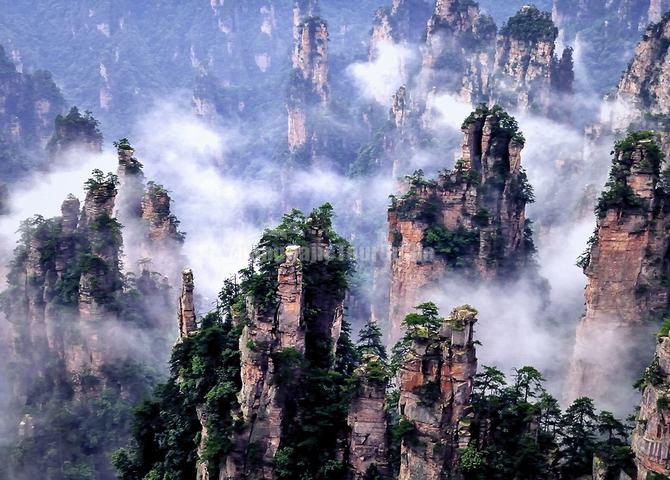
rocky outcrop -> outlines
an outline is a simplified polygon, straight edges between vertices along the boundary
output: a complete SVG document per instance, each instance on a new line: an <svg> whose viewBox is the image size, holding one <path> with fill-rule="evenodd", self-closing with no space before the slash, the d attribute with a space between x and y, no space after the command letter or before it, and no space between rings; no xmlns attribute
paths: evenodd
<svg viewBox="0 0 670 480"><path fill-rule="evenodd" d="M643 376L644 381L642 399L633 434L631 444L634 453L640 479L650 478L649 473L670 477L670 339L664 331L659 338L654 359Z"/></svg>
<svg viewBox="0 0 670 480"><path fill-rule="evenodd" d="M614 88L640 37L650 23L660 21L662 15L670 6L668 0L595 0L586 2L582 0L553 0L553 19L559 29L564 44L580 45L580 57L590 85L595 91L603 93Z"/></svg>
<svg viewBox="0 0 670 480"><path fill-rule="evenodd" d="M171 199L169 193L163 186L152 181L146 181L143 172L143 165L134 155L135 151L126 138L115 143L118 155L118 167L117 174L120 185L116 212L125 229L124 240L124 257L127 269L134 271L145 271L151 263L158 267L171 279L180 277L179 265L184 261L173 261L179 257L185 234L179 231L179 221L171 211Z"/></svg>
<svg viewBox="0 0 670 480"><path fill-rule="evenodd" d="M374 466L383 479L389 475L387 442L387 421L384 409L388 380L383 361L379 356L372 354L366 354L361 365L355 373L357 388L349 406L348 417L348 423L350 430L348 445L349 461L351 468L351 476L356 480L364 479L367 472Z"/></svg>
<svg viewBox="0 0 670 480"><path fill-rule="evenodd" d="M473 416L470 401L477 365L476 352L473 342L473 328L478 313L468 305L455 308L437 332L415 337L403 360L398 376L400 393L399 410L404 422L410 422L413 428L402 440L399 480L425 479L434 480L445 478L445 473L450 472L452 476L458 471L458 452L470 444L469 426Z"/></svg>
<svg viewBox="0 0 670 480"><path fill-rule="evenodd" d="M393 248L391 265L392 273L390 300L390 328L392 340L400 337L401 322L414 306L429 299L423 297L431 287L448 277L493 279L498 278L511 279L527 265L533 250L529 232L526 227L524 206L534 198L519 157L525 141L514 120L499 107L491 109L482 106L466 120L463 126L464 137L462 158L451 171L444 171L436 181L426 180L421 174L408 177L407 193L400 198L393 198L389 213L389 241Z"/></svg>
<svg viewBox="0 0 670 480"><path fill-rule="evenodd" d="M293 69L290 82L287 108L288 112L288 145L291 152L302 150L307 155L313 153L315 141L313 116L320 110L326 106L329 97L328 74L328 34L326 22L317 17L308 17L300 22L297 26L297 35L292 54L292 61Z"/></svg>
<svg viewBox="0 0 670 480"><path fill-rule="evenodd" d="M96 171L93 178L87 182L87 191L80 223L86 231L90 242L90 260L84 269L80 278L78 307L80 318L85 322L95 323L101 321L106 311L104 304L111 301L110 294L120 289L119 250L122 241L120 230L114 219L113 211L117 192L118 178L114 175L104 176L101 171Z"/></svg>
<svg viewBox="0 0 670 480"><path fill-rule="evenodd" d="M43 146L52 134L54 117L64 109L65 103L61 93L55 84L49 72L41 70L37 70L31 74L19 72L14 64L8 57L4 49L0 45L0 138L9 144L31 147L35 144Z"/></svg>
<svg viewBox="0 0 670 480"><path fill-rule="evenodd" d="M182 290L179 298L178 319L180 337L182 338L191 336L197 333L197 328L195 308L194 297L194 280L192 270L187 269L182 272Z"/></svg>
<svg viewBox="0 0 670 480"><path fill-rule="evenodd" d="M618 85L616 96L617 100L627 103L641 112L664 115L670 114L670 94L666 86L670 76L670 60L667 54L670 43L670 15L665 15L661 22L651 25L646 31L642 40L637 46L633 60L625 71Z"/></svg>
<svg viewBox="0 0 670 480"><path fill-rule="evenodd" d="M389 45L396 44L407 44L418 43L421 36L425 31L426 21L430 14L431 5L425 0L393 0L391 7L378 8L374 14L372 30L369 46L369 59L373 61L378 58L380 47L385 44Z"/></svg>
<svg viewBox="0 0 670 480"><path fill-rule="evenodd" d="M291 392L283 392L277 381L276 360L287 352L303 353L305 349L305 335L302 319L303 313L302 302L303 280L299 246L288 246L286 250L286 260L279 266L277 295L279 303L276 318L274 311L266 311L261 307L251 305L251 317L240 338L242 388L238 397L242 417L246 423L243 431L236 436L234 451L227 458L224 470L227 478L240 478L249 477L263 479L273 479L274 457L280 444L284 414L283 396ZM253 445L255 458L249 457L249 447Z"/></svg>
<svg viewBox="0 0 670 480"><path fill-rule="evenodd" d="M425 75L425 84L426 92L436 90L457 93L464 101L476 104L486 100L489 90L489 84L493 63L492 48L494 44L497 29L491 17L480 13L477 3L469 0L437 0L427 26L425 47L423 51L423 68Z"/></svg>
<svg viewBox="0 0 670 480"><path fill-rule="evenodd" d="M570 399L587 395L611 409L627 408L631 399L621 399L620 384L632 384L636 374L648 360L653 322L663 317L669 306L668 286L667 281L670 266L667 209L668 195L660 179L662 155L652 132L636 132L616 143L610 178L598 202L598 224L587 251L580 259L588 280L585 292L586 311L578 327L568 387ZM606 379L615 375L621 380L615 384Z"/></svg>
<svg viewBox="0 0 670 480"><path fill-rule="evenodd" d="M76 147L93 152L102 152L102 134L99 129L99 122L92 116L91 112L86 112L82 115L76 107L72 107L67 115L58 115L55 120L54 131L46 147L47 151L51 156L55 156L72 148Z"/></svg>
<svg viewBox="0 0 670 480"><path fill-rule="evenodd" d="M571 68L569 53L564 53L560 63L555 58L555 42L558 36L558 31L551 19L549 12L541 12L533 6L524 6L516 15L508 20L501 30L498 36L495 54L495 79L491 86L491 99L507 107L546 114L551 110L552 85L565 92L572 88L569 79ZM560 75L559 79L553 80L554 75Z"/></svg>

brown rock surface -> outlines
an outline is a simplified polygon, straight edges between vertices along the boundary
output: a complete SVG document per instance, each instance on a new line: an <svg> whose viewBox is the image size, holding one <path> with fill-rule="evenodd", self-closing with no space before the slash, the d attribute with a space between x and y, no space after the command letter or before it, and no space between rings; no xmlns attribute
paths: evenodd
<svg viewBox="0 0 670 480"><path fill-rule="evenodd" d="M473 329L477 312L469 306L461 306L453 310L438 333L415 338L409 351L406 355L398 375L400 392L399 410L403 418L413 423L415 429L410 436L403 438L401 446L401 460L399 480L410 480L417 479L436 480L444 478L446 472L456 473L458 458L458 450L467 446L469 442L469 424L471 415L470 398L477 366L476 352L473 342Z"/></svg>
<svg viewBox="0 0 670 480"><path fill-rule="evenodd" d="M520 153L523 146L522 138L514 131L501 128L501 123L507 122L506 114L500 109L491 110L484 108L474 113L464 126L463 157L454 170L442 172L436 181L421 179L410 180L408 193L396 200L389 210L389 241L394 249L391 262L392 276L390 291L390 333L392 342L401 336L401 322L414 306L429 299L424 297L440 280L457 275L493 279L503 276L509 279L525 265L531 252L525 237L525 206L530 198L524 190L525 175L520 164ZM426 233L428 229L447 231L463 240L459 253L442 255L426 247Z"/></svg>
<svg viewBox="0 0 670 480"><path fill-rule="evenodd" d="M622 143L617 144L609 183L600 201L598 226L587 253L585 271L588 281L585 293L586 311L579 325L568 384L569 400L582 396L589 396L609 408L622 408L615 402L621 395L621 384L632 384L636 374L648 360L652 325L667 312L669 300L667 282L670 239L666 234L670 225L666 216L666 196L659 183L661 155L654 140L643 134L637 138L629 137ZM616 192L627 191L627 200L617 200ZM614 383L604 380L614 375L625 380Z"/></svg>

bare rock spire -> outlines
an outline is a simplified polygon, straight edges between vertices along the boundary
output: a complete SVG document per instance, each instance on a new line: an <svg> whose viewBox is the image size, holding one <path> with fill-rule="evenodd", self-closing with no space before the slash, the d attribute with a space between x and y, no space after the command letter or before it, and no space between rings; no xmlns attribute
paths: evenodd
<svg viewBox="0 0 670 480"><path fill-rule="evenodd" d="M178 314L180 334L180 338L182 338L194 335L197 331L196 316L194 304L194 281L192 269L187 269L182 272L182 291L179 300L179 309Z"/></svg>

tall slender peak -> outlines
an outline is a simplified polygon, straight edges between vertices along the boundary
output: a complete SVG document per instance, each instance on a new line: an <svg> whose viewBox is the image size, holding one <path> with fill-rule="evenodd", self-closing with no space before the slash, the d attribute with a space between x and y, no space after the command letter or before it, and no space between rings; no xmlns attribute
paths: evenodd
<svg viewBox="0 0 670 480"><path fill-rule="evenodd" d="M389 115L392 122L393 122L397 129L402 130L403 126L404 126L407 112L408 103L409 99L408 99L406 86L402 85L392 97L392 103Z"/></svg>
<svg viewBox="0 0 670 480"><path fill-rule="evenodd" d="M294 45L292 57L293 68L297 71L313 94L317 96L320 102L326 103L329 97L328 76L328 27L324 20L315 16L311 16L302 20L297 26L298 36Z"/></svg>
<svg viewBox="0 0 670 480"><path fill-rule="evenodd" d="M555 91L562 93L574 93L574 81L575 79L573 54L574 52L572 47L565 47L560 59L556 64L555 70L552 76L553 87Z"/></svg>
<svg viewBox="0 0 670 480"><path fill-rule="evenodd" d="M480 13L478 4L470 0L437 0L427 25L425 47L423 51L423 68L428 72L426 80L428 91L437 90L446 90L457 94L465 101L475 104L487 100L489 81L492 72L493 62L492 52L495 42L497 27L491 17Z"/></svg>
<svg viewBox="0 0 670 480"><path fill-rule="evenodd" d="M499 32L496 48L494 69L496 73L491 90L494 101L501 102L508 106L527 111L549 112L551 105L552 75L555 69L555 42L558 36L558 30L551 18L551 13L539 11L536 7L527 5L521 8L518 13L509 19Z"/></svg>
<svg viewBox="0 0 670 480"><path fill-rule="evenodd" d="M535 271L531 260L534 250L531 232L526 222L524 207L533 200L533 193L525 172L521 166L521 152L525 141L515 120L499 107L480 106L463 123L463 155L452 170L443 170L436 180L426 179L421 171L407 177L406 193L400 198L393 197L389 212L389 241L394 249L391 260L390 319L390 336L395 340L400 334L402 321L415 305L428 299L422 297L430 287L453 276L487 279L511 279Z"/></svg>
<svg viewBox="0 0 670 480"><path fill-rule="evenodd" d="M289 82L289 87L287 103L288 119L288 146L291 153L304 157L314 158L317 154L319 142L319 136L316 130L314 115L327 106L329 96L328 73L328 32L326 22L318 17L307 17L299 22L297 26L297 36L294 42L292 57L293 70Z"/></svg>
<svg viewBox="0 0 670 480"><path fill-rule="evenodd" d="M194 277L191 269L187 269L182 272L182 287L179 299L178 318L179 324L180 338L189 337L196 334L198 329L197 325L194 298Z"/></svg>
<svg viewBox="0 0 670 480"><path fill-rule="evenodd" d="M171 240L177 243L182 243L184 239L183 235L179 230L179 222L171 212L171 199L167 190L162 186L151 181L147 183L141 202L141 207L142 217L148 224L148 238L150 246L156 248L158 244L164 244Z"/></svg>
<svg viewBox="0 0 670 480"><path fill-rule="evenodd" d="M667 212L670 198L665 183L661 181L663 156L652 131L633 132L615 144L613 161L609 179L596 207L597 227L586 252L581 256L579 262L588 278L585 293L586 311L579 324L568 383L569 400L588 395L612 410L625 408L633 399L623 399L623 406L613 402L622 396L617 387L605 380L615 374L626 384L632 384L635 373L641 370L646 360L643 352L649 351L652 323L663 316L670 306L670 294L666 280L670 263L668 229L670 225Z"/></svg>
<svg viewBox="0 0 670 480"><path fill-rule="evenodd" d="M86 194L81 221L91 248L80 278L78 307L80 317L85 323L92 324L103 319L104 315L111 314L107 307L121 287L120 262L120 251L122 243L121 228L113 213L117 193L118 177L112 173L104 174L99 170L94 170L92 176L86 183ZM91 347L96 355L93 363L100 364L102 346L96 337Z"/></svg>
<svg viewBox="0 0 670 480"><path fill-rule="evenodd" d="M347 422L350 429L348 444L348 451L350 460L352 477L356 480L364 480L371 469L375 469L381 478L388 478L390 471L388 459L387 419L384 411L387 387L389 383L384 361L379 355L371 352L365 352L361 364L354 373L356 381L356 389L349 405Z"/></svg>
<svg viewBox="0 0 670 480"><path fill-rule="evenodd" d="M242 388L239 395L241 415L248 423L243 432L238 435L233 453L227 458L225 470L227 475L232 478L251 475L260 479L273 479L274 457L278 449L282 435L282 424L284 417L284 397L287 393L276 383L281 365L277 365L283 355L303 355L306 350L304 320L304 291L302 265L300 258L302 250L300 246L290 245L285 248L285 260L278 266L276 295L278 304L275 311L267 311L264 307L255 304L253 299L248 299L251 310L251 317L240 338ZM256 462L248 461L248 447L254 444L260 461Z"/></svg>
<svg viewBox="0 0 670 480"><path fill-rule="evenodd" d="M653 360L643 375L639 385L642 390L642 398L631 441L631 445L635 459L639 479L654 478L653 474L658 474L660 478L670 476L670 465L668 461L668 455L670 451L670 341L666 327L659 334L658 342Z"/></svg>
<svg viewBox="0 0 670 480"><path fill-rule="evenodd" d="M117 193L118 177L111 173L105 174L101 171L97 169L93 171L92 177L86 183L86 193L83 210L82 219L82 223L87 225L102 215L112 218Z"/></svg>
<svg viewBox="0 0 670 480"><path fill-rule="evenodd" d="M117 150L118 160L118 176L122 178L130 176L138 176L139 178L143 178L143 171L142 173L143 166L134 156L135 151L127 138L123 138L113 143Z"/></svg>
<svg viewBox="0 0 670 480"><path fill-rule="evenodd" d="M454 309L438 328L409 330L405 338L411 341L402 360L398 375L400 395L399 405L402 421L411 426L411 434L404 437L401 444L401 458L399 480L421 479L436 480L443 478L445 472L457 474L459 451L467 447L470 440L469 426L474 415L471 406L471 397L477 365L476 350L473 340L474 325L477 320L477 311L467 304ZM417 308L426 308L433 305L423 305Z"/></svg>
<svg viewBox="0 0 670 480"><path fill-rule="evenodd" d="M62 228L63 234L67 235L72 233L76 230L79 221L80 207L80 200L72 194L68 194L61 206L62 220Z"/></svg>
<svg viewBox="0 0 670 480"><path fill-rule="evenodd" d="M299 41L300 32L299 25L307 18L319 15L319 4L318 0L294 0L293 5L293 37L295 42Z"/></svg>
<svg viewBox="0 0 670 480"><path fill-rule="evenodd" d="M300 259L301 247L293 245L287 247L285 252L286 260L278 268L278 292L279 306L277 314L277 332L279 348L292 348L304 355L305 348L305 334L303 326L303 315L304 301L302 263Z"/></svg>

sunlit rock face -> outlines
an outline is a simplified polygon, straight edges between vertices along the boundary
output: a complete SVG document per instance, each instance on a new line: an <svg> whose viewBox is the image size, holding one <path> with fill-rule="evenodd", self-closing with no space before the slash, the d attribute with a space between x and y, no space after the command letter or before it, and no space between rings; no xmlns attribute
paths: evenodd
<svg viewBox="0 0 670 480"><path fill-rule="evenodd" d="M667 213L668 195L659 183L662 155L653 135L638 132L616 144L610 180L598 203L598 225L581 262L588 280L585 292L586 311L579 325L568 384L568 397L572 399L582 396L592 397L609 409L624 410L634 399L621 393L621 387L605 380L616 374L623 384L632 384L641 369L648 363L652 350L652 333L669 306L667 278L670 263Z"/></svg>

